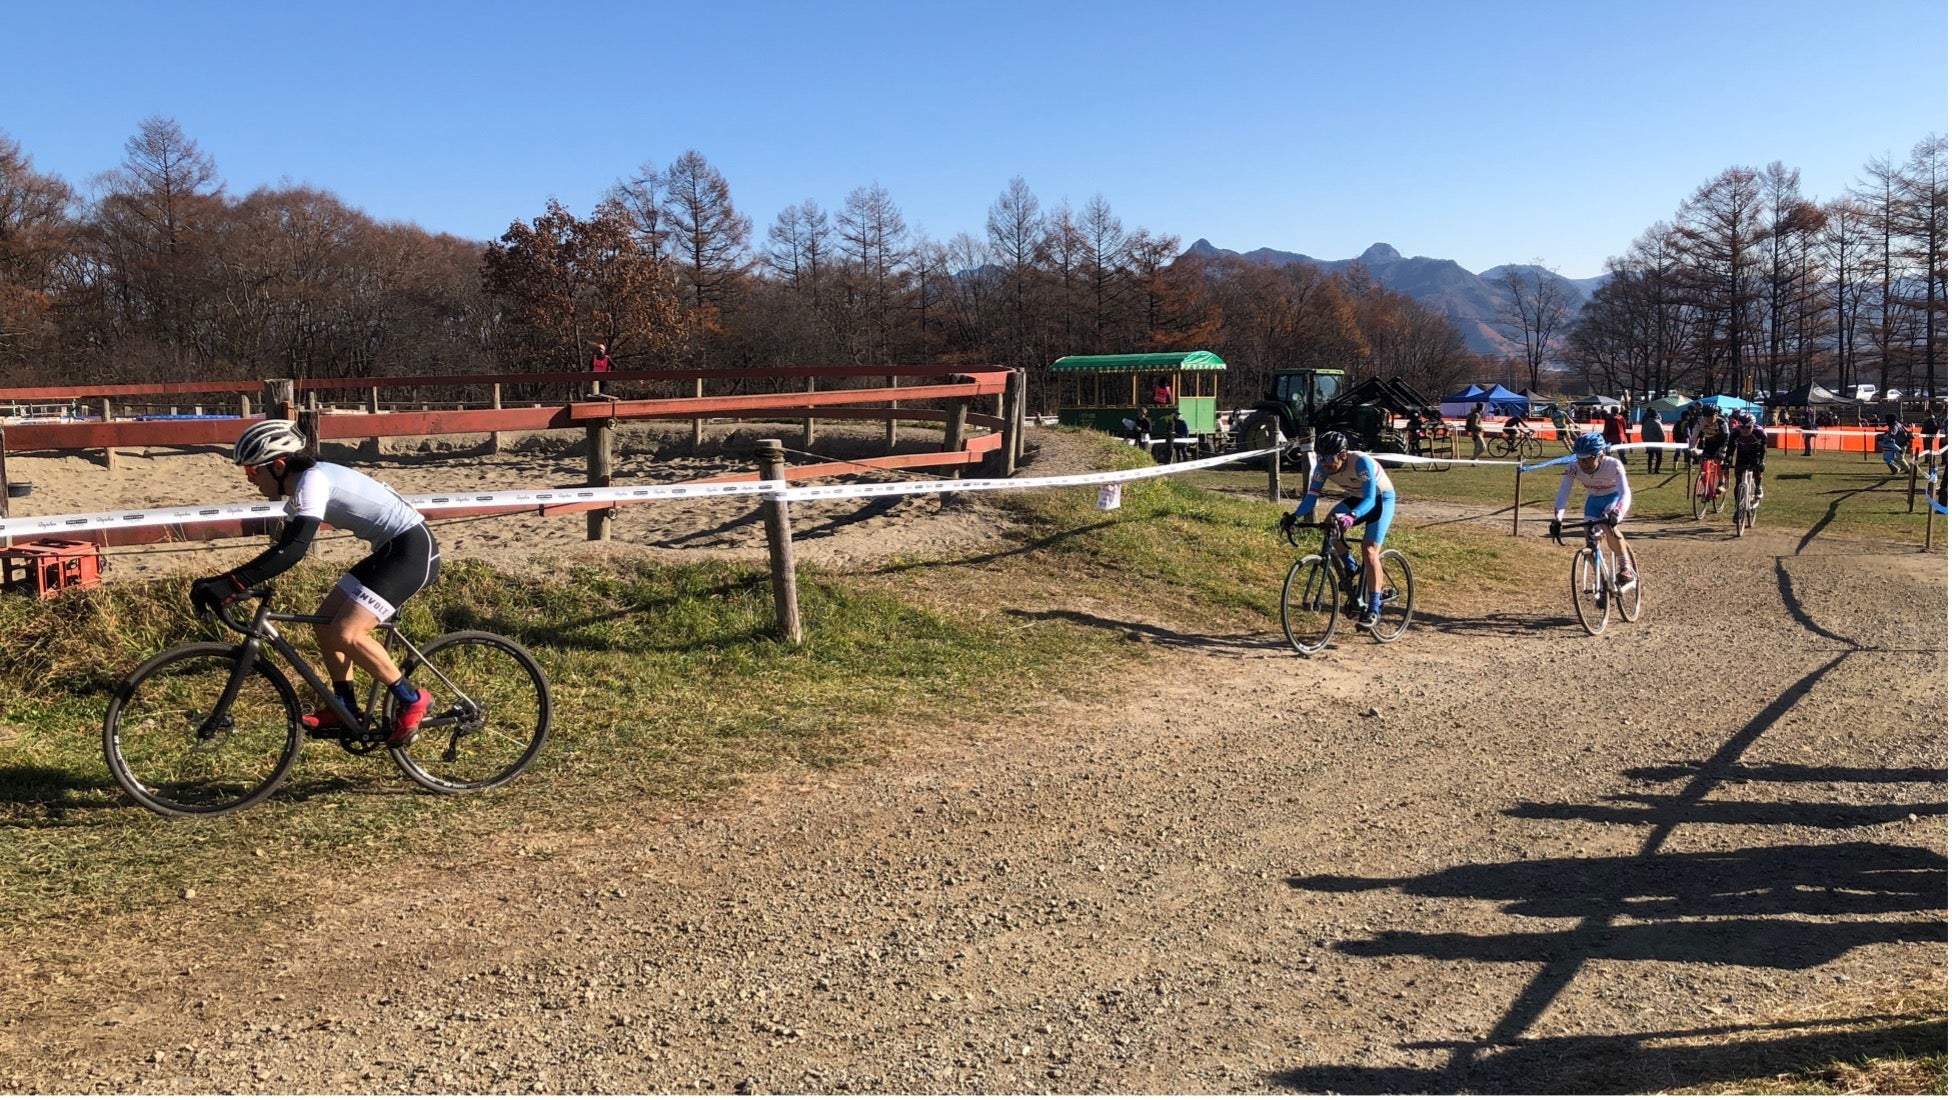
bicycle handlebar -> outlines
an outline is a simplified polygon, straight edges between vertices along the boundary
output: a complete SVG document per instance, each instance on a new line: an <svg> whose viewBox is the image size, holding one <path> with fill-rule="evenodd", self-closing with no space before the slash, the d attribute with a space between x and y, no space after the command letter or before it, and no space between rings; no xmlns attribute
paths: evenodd
<svg viewBox="0 0 1952 1100"><path fill-rule="evenodd" d="M274 594L273 586L266 584L246 590L230 601L204 610L201 615L206 621L214 617L236 632L242 634L248 634L252 628L249 623L240 621L232 616L231 606L248 598L254 598L267 602Z"/></svg>
<svg viewBox="0 0 1952 1100"><path fill-rule="evenodd" d="M1589 530L1593 528L1604 526L1610 529L1617 528L1620 521L1617 517L1610 518L1604 517L1597 519L1582 517L1572 521L1552 521L1562 528L1566 522L1581 524ZM1557 545L1564 545L1563 531L1551 535Z"/></svg>

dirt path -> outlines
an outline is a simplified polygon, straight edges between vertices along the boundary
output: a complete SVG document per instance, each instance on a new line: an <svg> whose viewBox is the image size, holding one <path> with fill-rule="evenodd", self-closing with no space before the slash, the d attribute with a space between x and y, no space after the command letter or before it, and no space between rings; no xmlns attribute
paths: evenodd
<svg viewBox="0 0 1952 1100"><path fill-rule="evenodd" d="M781 782L711 808L605 835L522 836L519 847L409 869L388 880L322 885L311 914L244 928L210 923L224 899L186 901L138 945L102 945L120 965L54 964L7 993L0 1019L0 1088L56 1092L1084 1092L1445 1091L1608 1092L1661 1089L1792 1065L1846 1026L1936 1046L1879 1015L1906 998L1943 1005L1946 989L1946 582L1944 557L1763 533L1736 543L1678 527L1638 542L1649 595L1645 619L1589 639L1556 589L1477 619L1424 619L1393 648L1355 640L1303 661L1266 636L1204 635L1188 624L1132 623L1166 648L1156 689L1099 705L1056 706L1036 727L926 744L874 769Z"/></svg>

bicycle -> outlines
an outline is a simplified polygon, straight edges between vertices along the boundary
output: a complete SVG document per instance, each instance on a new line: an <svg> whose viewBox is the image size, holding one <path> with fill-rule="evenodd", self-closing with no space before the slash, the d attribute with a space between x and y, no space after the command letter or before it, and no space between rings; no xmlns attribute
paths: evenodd
<svg viewBox="0 0 1952 1100"><path fill-rule="evenodd" d="M1625 622L1636 622L1641 612L1641 581L1637 571L1632 581L1624 587L1618 582L1618 563L1613 561L1599 532L1602 527L1612 527L1616 524L1603 519L1585 519L1578 521L1585 526L1584 546L1575 556L1571 576L1572 597L1576 614L1582 626L1589 634L1597 636L1605 629L1613 610L1617 608ZM1627 564L1635 564L1630 548L1627 552ZM1555 542L1563 545L1563 534L1554 534Z"/></svg>
<svg viewBox="0 0 1952 1100"><path fill-rule="evenodd" d="M1700 463L1700 470L1693 484L1691 498L1693 518L1699 520L1708 512L1720 513L1722 509L1722 489L1723 470L1719 460L1703 456Z"/></svg>
<svg viewBox="0 0 1952 1100"><path fill-rule="evenodd" d="M1739 476L1735 487L1733 516L1736 536L1741 537L1747 529L1753 529L1756 511L1759 507L1759 483L1754 469L1743 469Z"/></svg>
<svg viewBox="0 0 1952 1100"><path fill-rule="evenodd" d="M218 607L214 615L244 638L242 642L199 641L168 649L140 664L117 685L104 721L102 746L117 783L142 806L169 817L199 817L238 811L264 801L287 779L305 740L335 740L351 754L365 756L385 747L408 778L431 792L449 794L491 790L512 780L536 761L549 731L552 709L548 680L533 656L514 640L483 631L457 631L416 647L392 620L384 624L388 642L404 651L401 669L436 699L411 743L393 748L384 743L398 703L386 685L373 684L365 709L371 722L352 712L274 624L327 622L326 617L273 611L274 589L263 585L240 596L259 600L249 623ZM301 724L301 704L288 676L264 652L267 643L326 703L342 724L337 730L308 730Z"/></svg>
<svg viewBox="0 0 1952 1100"><path fill-rule="evenodd" d="M1490 453L1498 457L1517 457L1537 459L1543 456L1543 446L1536 433L1528 424L1507 427L1488 439Z"/></svg>
<svg viewBox="0 0 1952 1100"><path fill-rule="evenodd" d="M1309 656L1328 646L1342 614L1360 615L1365 594L1366 563L1358 559L1358 568L1351 574L1341 563L1347 546L1334 523L1295 524L1323 531L1321 551L1298 558L1289 569L1282 588L1280 615L1285 636L1298 653ZM1382 613L1368 629L1375 640L1386 644L1403 636L1414 611L1414 582L1408 558L1394 548L1381 551ZM1283 531L1291 545L1300 546L1292 527Z"/></svg>

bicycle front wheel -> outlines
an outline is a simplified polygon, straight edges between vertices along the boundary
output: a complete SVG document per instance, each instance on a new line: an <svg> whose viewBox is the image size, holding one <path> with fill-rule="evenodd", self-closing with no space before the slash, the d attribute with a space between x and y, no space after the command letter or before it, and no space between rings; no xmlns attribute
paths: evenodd
<svg viewBox="0 0 1952 1100"><path fill-rule="evenodd" d="M1283 630L1291 645L1303 656L1317 652L1327 645L1334 632L1340 610L1340 595L1333 570L1322 555L1308 555L1296 561L1289 570L1282 589L1280 612Z"/></svg>
<svg viewBox="0 0 1952 1100"><path fill-rule="evenodd" d="M1700 520L1707 511L1710 494L1709 481L1705 472L1700 472L1694 480L1691 497L1693 519Z"/></svg>
<svg viewBox="0 0 1952 1100"><path fill-rule="evenodd" d="M227 706L222 701L236 668L239 647L208 641L171 649L140 665L117 686L106 713L103 731L104 756L117 783L142 806L169 817L193 817L226 813L252 806L270 795L290 772L302 743L298 698L284 675L262 658L244 671Z"/></svg>
<svg viewBox="0 0 1952 1100"><path fill-rule="evenodd" d="M1745 473L1738 483L1736 488L1733 517L1736 536L1740 538L1753 522L1753 479Z"/></svg>
<svg viewBox="0 0 1952 1100"><path fill-rule="evenodd" d="M1612 600L1617 606L1623 621L1631 623L1637 621L1641 612L1642 589L1645 585L1636 566L1632 584L1624 589L1616 589Z"/></svg>
<svg viewBox="0 0 1952 1100"><path fill-rule="evenodd" d="M1541 441L1535 437L1527 437L1522 444L1524 456L1533 460L1539 460L1543 455L1543 447Z"/></svg>
<svg viewBox="0 0 1952 1100"><path fill-rule="evenodd" d="M403 671L421 691L432 693L433 702L413 744L389 750L406 776L427 789L442 794L485 791L506 783L525 771L542 751L550 725L552 706L546 677L532 655L512 639L485 632L466 631L440 636L421 649L421 656L402 665ZM388 693L385 704L388 724L399 703Z"/></svg>
<svg viewBox="0 0 1952 1100"><path fill-rule="evenodd" d="M1606 558L1593 549L1582 549L1574 558L1571 581L1574 608L1581 625L1589 634L1598 635L1605 629L1610 614L1609 583Z"/></svg>
<svg viewBox="0 0 1952 1100"><path fill-rule="evenodd" d="M1401 636L1407 628L1414 611L1414 582L1407 556L1394 549L1385 549L1380 556L1382 573L1381 594L1381 612L1370 633L1380 642L1392 642Z"/></svg>

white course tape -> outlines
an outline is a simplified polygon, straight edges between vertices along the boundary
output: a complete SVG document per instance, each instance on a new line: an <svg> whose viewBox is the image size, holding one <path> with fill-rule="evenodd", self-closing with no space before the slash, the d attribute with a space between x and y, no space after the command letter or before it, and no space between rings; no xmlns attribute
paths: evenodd
<svg viewBox="0 0 1952 1100"><path fill-rule="evenodd" d="M1130 482L1232 463L1272 454L1276 448L1264 448L1172 464L1101 473L1006 479L945 479L921 482L808 486L788 488L773 495L773 499L785 501L856 499L926 493L1084 486Z"/></svg>
<svg viewBox="0 0 1952 1100"><path fill-rule="evenodd" d="M420 495L403 498L417 510L508 506L526 508L568 504L605 504L664 499L689 499L738 495L764 495L786 488L784 480L732 483L625 486L503 491L477 493ZM204 523L230 520L283 518L285 511L281 500L218 505L180 507L146 511L22 517L0 520L0 536L18 539L64 533Z"/></svg>

